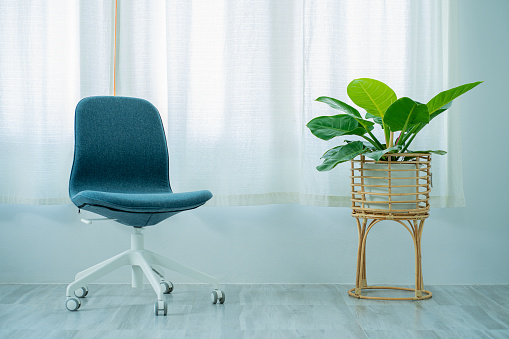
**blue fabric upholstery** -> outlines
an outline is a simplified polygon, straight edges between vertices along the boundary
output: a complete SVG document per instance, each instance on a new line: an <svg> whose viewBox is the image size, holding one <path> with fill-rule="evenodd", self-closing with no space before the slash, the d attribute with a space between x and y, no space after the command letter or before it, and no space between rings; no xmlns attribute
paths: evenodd
<svg viewBox="0 0 509 339"><path fill-rule="evenodd" d="M154 225L179 212L199 207L211 198L212 194L207 190L182 193L172 193L169 180L169 161L165 135L160 116L156 108L146 100L126 97L101 96L84 98L77 104L75 116L75 145L74 160L70 178L69 191L71 200L78 208L96 213L116 220L120 223L130 226L139 227Z"/></svg>

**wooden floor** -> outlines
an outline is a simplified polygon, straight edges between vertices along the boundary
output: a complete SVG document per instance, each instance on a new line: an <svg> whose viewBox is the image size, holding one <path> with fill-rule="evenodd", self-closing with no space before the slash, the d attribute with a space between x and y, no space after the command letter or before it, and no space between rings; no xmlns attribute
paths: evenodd
<svg viewBox="0 0 509 339"><path fill-rule="evenodd" d="M509 285L479 286L425 286L434 293L431 299L417 302L361 300L347 296L348 285L223 285L227 302L223 305L212 305L209 296L211 289L208 285L176 284L173 293L166 296L169 306L168 317L156 317L153 313L155 294L148 285L140 290L134 290L128 285L89 285L90 291L78 312L70 312L65 309L65 285L0 285L0 338L208 338L440 338L509 338Z"/></svg>

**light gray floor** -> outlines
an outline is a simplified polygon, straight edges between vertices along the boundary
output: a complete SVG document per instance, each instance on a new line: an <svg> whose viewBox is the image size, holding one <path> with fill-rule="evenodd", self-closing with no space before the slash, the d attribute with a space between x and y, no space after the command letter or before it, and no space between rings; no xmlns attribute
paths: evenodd
<svg viewBox="0 0 509 339"><path fill-rule="evenodd" d="M168 317L154 317L153 304L156 298L149 285L140 290L134 290L128 285L89 285L90 292L78 312L69 312L64 308L66 285L0 285L0 338L223 338L444 338L509 338L509 285L479 286L425 286L434 293L432 299L417 302L409 301L381 301L361 300L347 296L348 285L325 284L321 285L223 285L227 302L223 305L211 305L209 294L211 290L208 285L177 284L172 294L166 296L169 306Z"/></svg>

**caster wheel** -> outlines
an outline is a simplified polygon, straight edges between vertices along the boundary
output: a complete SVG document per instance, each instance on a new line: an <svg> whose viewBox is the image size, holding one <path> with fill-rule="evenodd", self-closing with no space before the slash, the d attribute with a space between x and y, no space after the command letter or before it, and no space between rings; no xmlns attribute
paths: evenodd
<svg viewBox="0 0 509 339"><path fill-rule="evenodd" d="M158 316L162 315L166 316L167 314L167 304L165 301L159 300L155 302L154 309L155 315Z"/></svg>
<svg viewBox="0 0 509 339"><path fill-rule="evenodd" d="M163 294L168 294L172 292L174 287L172 283L168 281L163 281L160 283L164 288Z"/></svg>
<svg viewBox="0 0 509 339"><path fill-rule="evenodd" d="M74 298L70 297L72 298L68 298L66 302L66 308L70 311L76 311L80 308L81 304L81 303L78 298Z"/></svg>
<svg viewBox="0 0 509 339"><path fill-rule="evenodd" d="M211 300L213 304L217 304L219 302L220 304L224 304L225 300L225 294L223 291L219 290L214 290L211 294Z"/></svg>
<svg viewBox="0 0 509 339"><path fill-rule="evenodd" d="M78 298L83 298L87 296L89 291L87 286L84 286L74 291L74 295Z"/></svg>

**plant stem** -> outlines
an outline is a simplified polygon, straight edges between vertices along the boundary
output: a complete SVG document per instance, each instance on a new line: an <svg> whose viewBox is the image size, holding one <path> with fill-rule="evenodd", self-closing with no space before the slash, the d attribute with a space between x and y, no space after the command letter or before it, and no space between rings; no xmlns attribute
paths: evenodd
<svg viewBox="0 0 509 339"><path fill-rule="evenodd" d="M408 137L405 139L405 146L402 151L402 153L407 150L409 146L412 142L416 136L422 129L425 125L426 124L420 124L413 127L409 134L409 137L411 133L411 135L410 140L407 143L406 140L410 139Z"/></svg>
<svg viewBox="0 0 509 339"><path fill-rule="evenodd" d="M406 140L407 140L411 133L411 131L407 131L405 134L405 131L402 131L396 143L396 145L404 145Z"/></svg>
<svg viewBox="0 0 509 339"><path fill-rule="evenodd" d="M400 142L402 139L402 137L404 133L404 131L401 131L396 141L396 146L400 144Z"/></svg>
<svg viewBox="0 0 509 339"><path fill-rule="evenodd" d="M417 124L416 126L414 126L408 131L407 131L406 135L405 135L402 143L405 143L412 134L416 133L418 126Z"/></svg>
<svg viewBox="0 0 509 339"><path fill-rule="evenodd" d="M406 144L402 150L401 149L401 153L404 153L408 148L411 143L416 136L417 134L417 132L413 134L410 139Z"/></svg>
<svg viewBox="0 0 509 339"><path fill-rule="evenodd" d="M384 128L385 139L386 143L386 147L388 147L390 138L390 131L388 126L384 124L383 126Z"/></svg>
<svg viewBox="0 0 509 339"><path fill-rule="evenodd" d="M409 137L413 135L414 133L418 133L417 129L419 128L419 125L415 125L417 126L413 126L410 130L404 131L402 131L399 138L398 139L397 145L405 145L405 144Z"/></svg>
<svg viewBox="0 0 509 339"><path fill-rule="evenodd" d="M370 143L376 148L379 146L377 146L375 141L368 137L364 135L361 136L361 137L368 141Z"/></svg>
<svg viewBox="0 0 509 339"><path fill-rule="evenodd" d="M369 142L371 142L376 148L377 146L379 150L383 150L384 149L382 145L377 138L373 135L371 131L367 130L368 134L370 135L373 140ZM367 139L366 139L366 140L370 141Z"/></svg>
<svg viewBox="0 0 509 339"><path fill-rule="evenodd" d="M390 134L390 138L388 148L393 147L394 132L391 131Z"/></svg>

